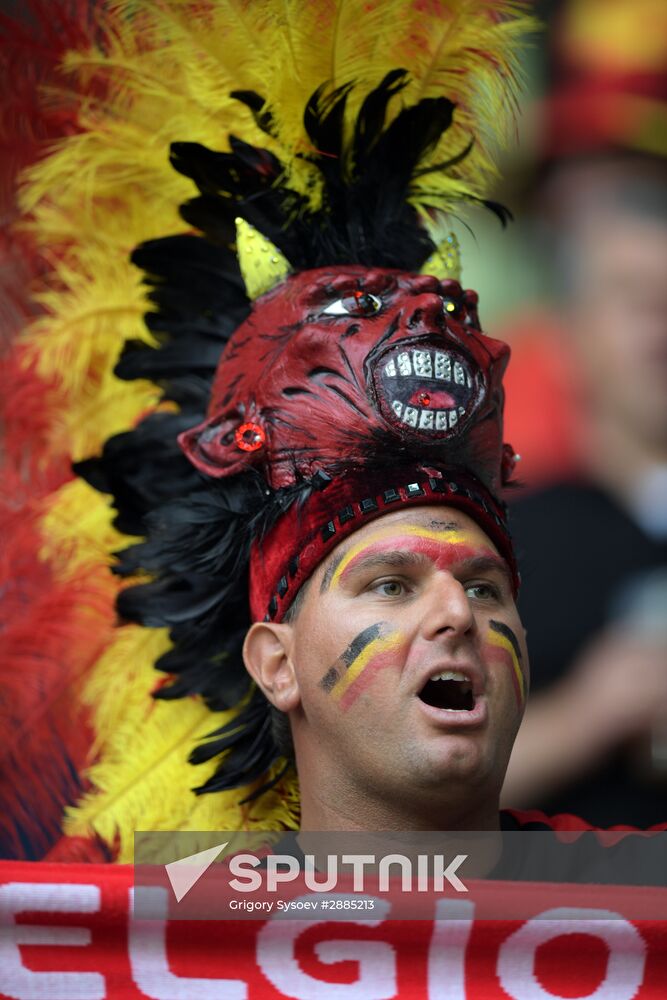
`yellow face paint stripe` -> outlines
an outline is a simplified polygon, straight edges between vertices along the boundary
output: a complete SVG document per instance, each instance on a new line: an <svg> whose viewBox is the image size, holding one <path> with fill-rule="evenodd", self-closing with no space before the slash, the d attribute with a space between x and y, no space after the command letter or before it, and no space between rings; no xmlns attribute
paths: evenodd
<svg viewBox="0 0 667 1000"><path fill-rule="evenodd" d="M490 644L506 650L510 654L514 670L519 687L522 705L525 700L525 682L522 669L513 646L508 638L495 632L490 632L487 640Z"/></svg>
<svg viewBox="0 0 667 1000"><path fill-rule="evenodd" d="M350 549L336 569L332 577L331 586L337 584L348 565L355 557L378 541L399 534L439 541L446 540L449 545L461 545L468 544L483 537L470 532L466 532L455 529L434 530L408 526L398 529L394 528L388 528L378 532L366 540L357 544Z"/></svg>
<svg viewBox="0 0 667 1000"><path fill-rule="evenodd" d="M380 653L396 649L400 644L400 636L391 635L387 636L380 636L367 645L332 689L332 696L338 701L349 687L359 676L371 660Z"/></svg>

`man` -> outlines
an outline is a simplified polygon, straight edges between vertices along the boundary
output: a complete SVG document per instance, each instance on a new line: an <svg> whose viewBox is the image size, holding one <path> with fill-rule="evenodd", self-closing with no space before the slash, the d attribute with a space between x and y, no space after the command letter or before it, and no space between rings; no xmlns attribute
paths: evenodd
<svg viewBox="0 0 667 1000"><path fill-rule="evenodd" d="M289 716L301 794L301 829L417 829L498 829L498 798L514 737L522 716L527 665L523 633L515 605L510 570L493 543L471 517L452 508L430 505L391 512L359 529L320 563L300 592L289 621L252 624L243 650L248 670L273 706Z"/></svg>

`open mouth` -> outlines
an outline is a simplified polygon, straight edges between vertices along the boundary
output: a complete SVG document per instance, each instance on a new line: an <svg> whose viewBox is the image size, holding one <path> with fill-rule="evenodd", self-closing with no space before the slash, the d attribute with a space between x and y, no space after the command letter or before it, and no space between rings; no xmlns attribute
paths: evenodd
<svg viewBox="0 0 667 1000"><path fill-rule="evenodd" d="M452 711L471 712L475 706L475 700L472 689L472 683L464 674L454 671L446 671L428 680L420 692L418 696L424 703L438 709L444 709Z"/></svg>
<svg viewBox="0 0 667 1000"><path fill-rule="evenodd" d="M375 382L382 409L391 412L391 419L411 428L427 432L439 437L455 432L473 409L476 401L476 380L468 362L456 352L426 347L406 349L400 345L381 359L375 370Z"/></svg>

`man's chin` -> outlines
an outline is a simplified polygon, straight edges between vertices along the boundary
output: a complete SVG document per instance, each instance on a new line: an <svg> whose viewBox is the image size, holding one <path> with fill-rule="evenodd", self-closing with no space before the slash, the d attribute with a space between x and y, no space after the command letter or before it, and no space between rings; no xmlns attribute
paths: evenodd
<svg viewBox="0 0 667 1000"><path fill-rule="evenodd" d="M483 785L487 782L494 763L486 749L486 741L479 731L454 732L441 732L414 750L413 759L412 780L416 787L428 788L447 796L450 791L457 790L458 794L469 794L472 789Z"/></svg>

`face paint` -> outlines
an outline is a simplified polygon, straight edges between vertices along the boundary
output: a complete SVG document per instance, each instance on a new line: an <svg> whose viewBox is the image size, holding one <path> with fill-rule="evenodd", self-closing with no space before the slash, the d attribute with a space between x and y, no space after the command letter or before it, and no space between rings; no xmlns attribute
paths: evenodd
<svg viewBox="0 0 667 1000"><path fill-rule="evenodd" d="M380 622L369 627L355 637L337 661L326 673L319 683L325 693L330 694L346 710L369 684L378 671L392 662L403 638L397 632L388 632L388 623Z"/></svg>
<svg viewBox="0 0 667 1000"><path fill-rule="evenodd" d="M505 564L487 547L480 544L481 536L473 532L454 529L447 529L440 531L410 525L400 528L401 538L398 542L396 529L387 529L379 531L366 540L352 547L345 555L336 568L331 577L331 586L338 586L343 582L347 574L371 555L380 555L384 552L394 552L398 550L419 554L429 559L439 568L450 568L453 564L481 555L498 560L500 567Z"/></svg>
<svg viewBox="0 0 667 1000"><path fill-rule="evenodd" d="M524 706L526 682L522 665L522 656L520 647L515 634L509 626L501 622L489 620L489 632L486 639L486 644L489 655L493 656L502 651L503 655L502 659L510 668L516 697L520 708Z"/></svg>
<svg viewBox="0 0 667 1000"><path fill-rule="evenodd" d="M350 667L366 648L371 643L380 635L384 623L380 622L370 626L357 635L348 646L336 663L329 669L320 682L320 686L326 693L330 693L345 674Z"/></svg>

